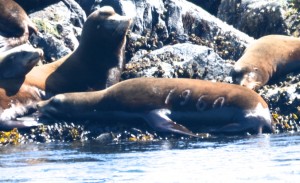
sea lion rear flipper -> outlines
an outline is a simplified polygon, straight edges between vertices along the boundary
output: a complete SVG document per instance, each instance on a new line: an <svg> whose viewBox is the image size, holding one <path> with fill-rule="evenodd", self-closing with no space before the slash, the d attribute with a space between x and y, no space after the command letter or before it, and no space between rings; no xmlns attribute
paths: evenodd
<svg viewBox="0 0 300 183"><path fill-rule="evenodd" d="M171 111L167 109L155 109L157 110L153 110L148 113L145 118L149 125L156 130L161 131L171 132L179 134L187 135L195 137L199 137L185 127L171 120L171 119L166 115L171 113Z"/></svg>

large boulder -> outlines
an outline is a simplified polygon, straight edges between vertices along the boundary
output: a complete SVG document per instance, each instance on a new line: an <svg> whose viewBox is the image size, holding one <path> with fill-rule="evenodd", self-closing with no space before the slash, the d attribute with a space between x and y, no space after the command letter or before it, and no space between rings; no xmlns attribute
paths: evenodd
<svg viewBox="0 0 300 183"><path fill-rule="evenodd" d="M149 0L102 0L99 6L109 5L115 8L117 12L133 17L132 36L136 44L128 48L129 54L129 58L137 51L140 49L154 50L168 44L172 44L190 42L208 46L212 48L223 58L237 60L241 55L245 48L253 39L247 35L226 24L200 7L190 2L183 0L159 0L155 1ZM136 39L139 35L140 39Z"/></svg>
<svg viewBox="0 0 300 183"><path fill-rule="evenodd" d="M217 17L231 25L232 25L239 30L246 33L254 38L258 38L265 35L272 34L288 34L288 30L285 21L285 17L286 13L287 5L285 1L268 0L222 0L219 9Z"/></svg>
<svg viewBox="0 0 300 183"><path fill-rule="evenodd" d="M219 6L221 2L221 0L187 0L201 7L207 11L211 14L215 16L217 15Z"/></svg>
<svg viewBox="0 0 300 183"><path fill-rule="evenodd" d="M232 68L232 64L225 61L217 54L210 48L189 43L182 43L180 44L170 45L154 51L148 52L146 50L138 51L135 55L126 66L125 70L122 75L123 79L138 77L158 77L171 78L178 77L191 78L195 78L209 80L214 80L223 81L228 79L227 77L229 73Z"/></svg>
<svg viewBox="0 0 300 183"><path fill-rule="evenodd" d="M37 26L40 33L36 35L31 36L30 41L32 44L43 49L45 54L45 59L47 62L56 60L69 53L77 47L79 43L79 37L81 34L81 29L86 18L86 14L82 9L75 1L69 0L64 0L50 5L40 10L30 13L29 16L32 20Z"/></svg>

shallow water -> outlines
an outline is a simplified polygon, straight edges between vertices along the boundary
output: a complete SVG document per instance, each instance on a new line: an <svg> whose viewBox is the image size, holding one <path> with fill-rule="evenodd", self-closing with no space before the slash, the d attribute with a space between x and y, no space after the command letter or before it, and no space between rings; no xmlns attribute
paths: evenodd
<svg viewBox="0 0 300 183"><path fill-rule="evenodd" d="M26 144L22 145L0 147L0 182L108 182L208 182L206 181L223 182L252 182L256 181L265 182L269 181L276 182L299 182L300 174L300 133L293 134L281 134L239 137L224 137L195 140L184 140L170 141L166 140L154 142L131 142L103 144L96 141L65 143Z"/></svg>

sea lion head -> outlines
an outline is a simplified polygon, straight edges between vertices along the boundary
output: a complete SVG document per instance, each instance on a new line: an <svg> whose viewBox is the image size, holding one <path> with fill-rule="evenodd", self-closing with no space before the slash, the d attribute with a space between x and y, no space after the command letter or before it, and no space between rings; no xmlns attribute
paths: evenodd
<svg viewBox="0 0 300 183"><path fill-rule="evenodd" d="M241 85L253 90L260 88L263 82L262 74L262 70L259 68L251 65L246 67L245 66L241 67L239 65L235 65L230 74L232 77L233 83Z"/></svg>
<svg viewBox="0 0 300 183"><path fill-rule="evenodd" d="M0 80L1 78L5 79L10 78L24 77L41 59L43 55L43 51L39 48L35 48L28 44L24 44L19 46L18 46L5 52L0 53Z"/></svg>
<svg viewBox="0 0 300 183"><path fill-rule="evenodd" d="M54 114L58 114L56 115L59 116L61 110L59 109L63 106L61 104L65 101L65 96L63 94L59 94L53 97L48 100L40 101L37 104L37 109L44 115L42 116L51 117L56 117L52 115ZM66 105L64 106L65 107L66 107Z"/></svg>
<svg viewBox="0 0 300 183"><path fill-rule="evenodd" d="M118 49L119 47L117 43L123 42L125 36L128 30L131 23L131 18L124 16L119 15L115 12L113 8L109 6L104 6L99 9L94 11L87 19L84 26L81 37L80 45L84 46L89 45L95 46L100 42L107 47L113 47L117 45Z"/></svg>
<svg viewBox="0 0 300 183"><path fill-rule="evenodd" d="M85 99L84 93L66 93L64 94L59 94L54 96L47 100L44 100L37 102L36 107L39 112L40 110L41 116L43 116L53 118L58 118L58 119L62 118L64 119L73 118L71 117L75 115L73 114L80 113L86 111L88 108L90 101L86 100ZM76 100L73 100L75 96ZM80 95L80 97L77 96Z"/></svg>

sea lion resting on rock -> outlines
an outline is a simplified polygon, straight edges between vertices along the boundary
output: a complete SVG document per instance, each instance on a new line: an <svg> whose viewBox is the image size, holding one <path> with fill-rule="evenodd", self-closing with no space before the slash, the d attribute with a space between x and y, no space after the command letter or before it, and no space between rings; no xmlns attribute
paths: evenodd
<svg viewBox="0 0 300 183"><path fill-rule="evenodd" d="M107 86L119 81L119 75L123 66L124 50L126 39L125 37L131 22L130 18L116 14L112 8L107 6L99 9L92 13L87 19L84 25L79 46L74 52L52 63L34 67L24 78L18 79L10 79L0 80L0 111L2 108L2 113L0 113L0 127L5 128L22 127L22 123L18 121L18 125L14 126L15 122L9 122L10 119L13 119L20 115L25 115L29 109L23 104L31 104L42 99L45 99L54 94L69 92L74 92L103 89ZM24 124L24 127L28 125Z"/></svg>
<svg viewBox="0 0 300 183"><path fill-rule="evenodd" d="M24 44L19 46L18 46L11 49L7 51L3 52L0 53L0 79L16 78L25 77L26 74L40 61L41 61L43 55L43 51L39 48L35 48L28 44Z"/></svg>
<svg viewBox="0 0 300 183"><path fill-rule="evenodd" d="M33 33L37 33L38 31L35 25L34 24L27 15L23 8L16 3L15 1L11 0L0 0L0 35L4 37L0 37L0 52L5 51L13 47L26 43L30 34Z"/></svg>
<svg viewBox="0 0 300 183"><path fill-rule="evenodd" d="M206 131L217 133L229 133L252 132L256 133L267 132L272 132L271 119L270 113L267 104L258 94L253 91L241 86L231 84L189 79L136 78L118 83L104 90L99 91L59 94L46 101L40 101L37 105L38 110L45 116L61 119L108 119L113 118L121 121L130 120L141 118L148 122L148 124L157 130L177 133L186 135L197 136L185 127L174 122L175 121L182 122L191 126L200 125L217 127L212 131Z"/></svg>
<svg viewBox="0 0 300 183"><path fill-rule="evenodd" d="M241 85L251 89L257 89L266 84L278 80L282 76L289 73L294 71L298 71L300 67L300 39L292 37L280 35L268 35L270 36L265 36L253 42L245 51L244 55L237 61L231 74L233 79L233 82Z"/></svg>

